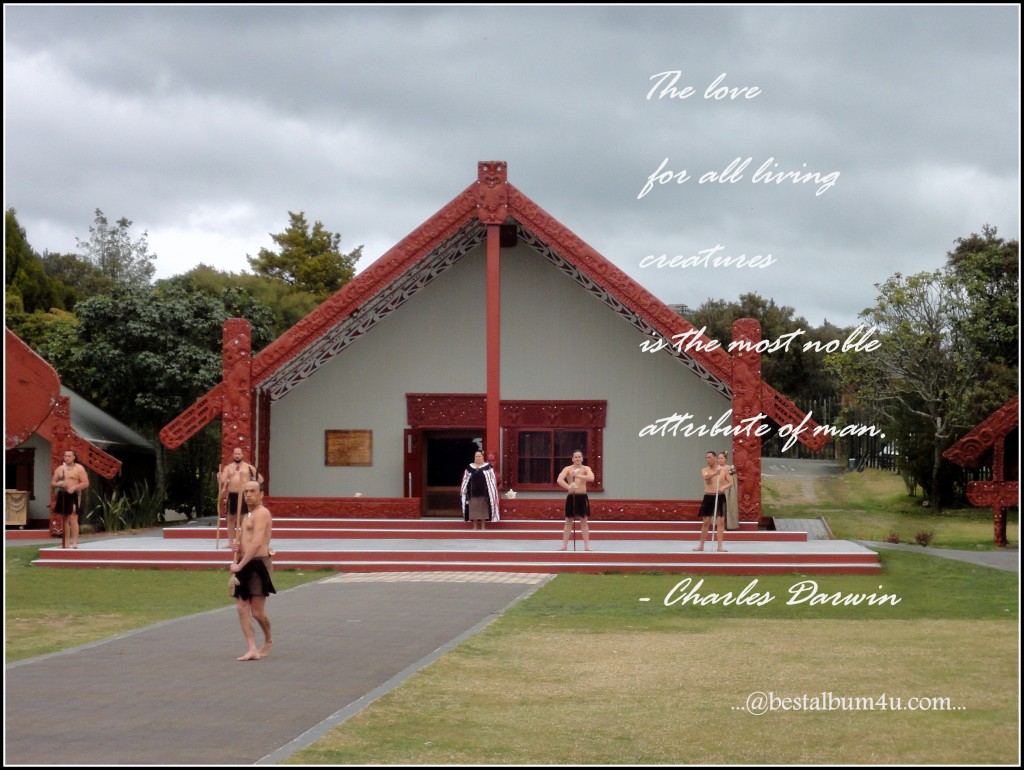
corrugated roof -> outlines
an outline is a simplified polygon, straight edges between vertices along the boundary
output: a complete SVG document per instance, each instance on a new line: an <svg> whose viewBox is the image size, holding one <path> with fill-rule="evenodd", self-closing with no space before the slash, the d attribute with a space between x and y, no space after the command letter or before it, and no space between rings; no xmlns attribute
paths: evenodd
<svg viewBox="0 0 1024 770"><path fill-rule="evenodd" d="M153 444L138 433L62 384L61 395L70 398L70 415L72 427L80 436L99 448L106 450L111 449L132 449L152 453L156 453Z"/></svg>

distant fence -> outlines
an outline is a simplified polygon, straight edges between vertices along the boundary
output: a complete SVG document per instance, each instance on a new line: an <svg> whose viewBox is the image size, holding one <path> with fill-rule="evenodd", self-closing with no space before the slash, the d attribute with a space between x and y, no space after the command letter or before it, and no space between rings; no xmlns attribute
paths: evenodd
<svg viewBox="0 0 1024 770"><path fill-rule="evenodd" d="M851 470L861 470L868 468L896 471L899 454L894 445L880 436L849 436L830 440L820 451L812 451L798 441L783 452L782 447L791 439L787 437L780 437L774 429L771 434L762 439L762 457L830 460L843 463ZM811 414L813 420L820 425L835 425L841 410L839 397L832 397L796 402L801 409ZM987 464L978 468L961 470L965 479L977 481L991 480L992 470Z"/></svg>
<svg viewBox="0 0 1024 770"><path fill-rule="evenodd" d="M895 471L897 455L894 448L880 436L851 436L830 440L821 450L812 451L798 441L783 452L783 447L790 439L774 432L762 441L762 457L830 460L845 463L852 469L875 468ZM796 402L803 411L811 414L813 420L820 425L835 425L841 410L839 397L829 397Z"/></svg>

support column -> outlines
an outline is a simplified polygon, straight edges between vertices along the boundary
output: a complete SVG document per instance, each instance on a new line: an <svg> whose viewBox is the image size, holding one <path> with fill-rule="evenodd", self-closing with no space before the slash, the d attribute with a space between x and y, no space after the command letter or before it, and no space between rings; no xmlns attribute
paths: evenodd
<svg viewBox="0 0 1024 770"><path fill-rule="evenodd" d="M753 319L746 318L735 321L732 328L732 341L741 343L732 354L732 428L740 428L742 421L761 414L761 354L752 348L761 341L761 331L759 323ZM757 422L747 431L742 433L734 432L732 444L732 460L735 465L738 483L737 495L740 520L760 521L762 515L761 500L761 438L755 432L761 423Z"/></svg>
<svg viewBox="0 0 1024 770"><path fill-rule="evenodd" d="M501 378L500 355L501 340L500 315L500 225L487 225L487 362L486 437L485 456L499 472L498 459L500 455L500 386Z"/></svg>
<svg viewBox="0 0 1024 770"><path fill-rule="evenodd" d="M501 340L500 289L500 226L505 223L508 215L507 194L507 165L501 161L483 161L478 164L477 197L477 217L487 227L486 252L487 265L486 272L486 386L486 441L484 449L486 460L492 463L499 478L501 478L500 387L500 344Z"/></svg>
<svg viewBox="0 0 1024 770"><path fill-rule="evenodd" d="M1006 440L1005 436L999 436L993 446L993 461L992 478L1001 488L1005 481L1005 446ZM1002 547L1007 546L1006 529L1006 519L1001 499L993 506L994 522L994 541L997 546Z"/></svg>
<svg viewBox="0 0 1024 770"><path fill-rule="evenodd" d="M224 393L222 403L222 465L230 463L234 447L241 447L246 462L252 462L254 434L252 416L253 412L251 378L251 328L247 319L234 318L226 320L223 327L222 348L223 378Z"/></svg>

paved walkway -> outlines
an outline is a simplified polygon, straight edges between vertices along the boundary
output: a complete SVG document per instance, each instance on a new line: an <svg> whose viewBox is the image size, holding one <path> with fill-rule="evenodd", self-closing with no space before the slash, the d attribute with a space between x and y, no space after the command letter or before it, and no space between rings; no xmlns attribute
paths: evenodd
<svg viewBox="0 0 1024 770"><path fill-rule="evenodd" d="M275 646L269 658L245 664L234 659L245 650L235 611L226 595L223 609L173 620L92 644L6 666L5 764L75 765L142 764L186 765L276 763L307 745L487 624L507 607L529 595L551 576L502 573L340 573L271 597L267 611L274 625ZM909 550L1019 572L1019 548L974 552L862 541L861 547Z"/></svg>
<svg viewBox="0 0 1024 770"><path fill-rule="evenodd" d="M170 765L275 763L305 746L445 652L543 584L551 576L498 573L379 573L339 574L270 597L267 610L273 624L274 646L270 656L255 662L236 662L245 647L234 606L167 622L74 649L8 665L5 674L6 703L5 764L55 765L162 764Z"/></svg>
<svg viewBox="0 0 1024 770"><path fill-rule="evenodd" d="M920 552L939 557L956 560L1007 571L1020 572L1020 555L1019 546L1010 546L999 550L983 551L972 551L926 547L914 545L872 541L851 541L873 549L893 549Z"/></svg>

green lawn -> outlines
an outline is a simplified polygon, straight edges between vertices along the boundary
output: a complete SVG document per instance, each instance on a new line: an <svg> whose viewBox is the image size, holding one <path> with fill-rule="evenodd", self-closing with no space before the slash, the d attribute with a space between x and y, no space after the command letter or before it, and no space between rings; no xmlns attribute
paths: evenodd
<svg viewBox="0 0 1024 770"><path fill-rule="evenodd" d="M478 633L288 761L299 764L1015 764L1019 759L1019 575L908 551L881 551L882 574L870 576L561 575ZM6 548L6 653L8 662L74 646L164 620L229 604L224 571L74 570L32 568L38 546ZM936 545L960 548L991 548L991 512L974 510L933 514L907 495L898 478L875 470L823 480L765 480L765 515L800 517L824 515L837 537L883 541L891 530L910 542L920 527L934 531ZM278 570L274 581L283 590L324 575ZM830 603L788 602L810 582ZM764 693L768 713L752 714L754 693ZM677 600L695 588L704 603ZM742 592L772 599L736 603ZM844 604L871 594L888 600ZM1018 539L1015 515L1010 540Z"/></svg>
<svg viewBox="0 0 1024 770"><path fill-rule="evenodd" d="M666 604L683 575L561 575L522 604L288 761L297 764L747 764L1016 763L1018 742L1018 575L908 552L882 552L882 576L813 577L827 594L873 592L880 584L901 602L867 607L786 605L790 588L808 576L757 577L757 590L777 597L760 606ZM754 578L704 576L703 595L741 592ZM753 693L764 693L770 708L764 715L746 711Z"/></svg>
<svg viewBox="0 0 1024 770"><path fill-rule="evenodd" d="M933 533L932 546L958 549L989 550L994 548L993 514L990 508L947 509L939 513L922 505L922 497L909 497L899 476L885 471L868 469L862 472L847 472L835 477L816 479L769 477L764 479L762 498L763 515L793 518L824 517L836 539L885 541L895 532L902 543L914 543L918 532ZM1019 512L1015 509L1008 512L1007 540L1013 544L1019 544Z"/></svg>
<svg viewBox="0 0 1024 770"><path fill-rule="evenodd" d="M140 569L77 569L32 567L31 562L37 558L41 546L12 546L5 549L5 654L7 663L76 646L165 620L228 606L233 603L228 594L226 571ZM275 586L281 591L322 577L325 573L277 571L274 577Z"/></svg>

